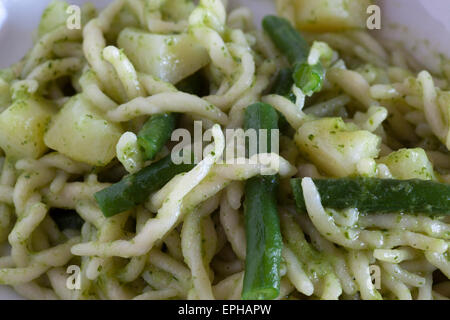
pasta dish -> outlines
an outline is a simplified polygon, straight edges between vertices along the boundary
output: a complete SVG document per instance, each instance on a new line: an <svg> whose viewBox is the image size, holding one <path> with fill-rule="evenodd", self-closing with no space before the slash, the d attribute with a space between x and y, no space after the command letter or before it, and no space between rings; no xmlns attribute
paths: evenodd
<svg viewBox="0 0 450 320"><path fill-rule="evenodd" d="M28 299L294 299L419 299L450 299L450 60L442 59L440 73L429 71L400 45L376 39L366 28L368 0L354 1L276 0L277 11L255 24L249 8L230 9L226 0L112 0L102 11L88 3L80 8L62 0L52 0L43 13L30 51L19 61L0 73L0 281Z"/></svg>

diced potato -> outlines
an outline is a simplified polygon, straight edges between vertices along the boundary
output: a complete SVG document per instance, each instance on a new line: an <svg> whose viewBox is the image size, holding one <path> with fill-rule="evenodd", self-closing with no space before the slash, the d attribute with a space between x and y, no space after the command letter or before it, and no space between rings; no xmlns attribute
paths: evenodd
<svg viewBox="0 0 450 320"><path fill-rule="evenodd" d="M6 153L10 157L18 159L21 158L38 158L46 152L47 148L44 142L44 134L53 113L53 107L47 102L41 99L32 98L22 99L16 101L4 111L0 115L0 146Z"/></svg>
<svg viewBox="0 0 450 320"><path fill-rule="evenodd" d="M371 2L370 0L293 0L295 8L295 15L297 27L302 30L315 31L333 31L358 28L364 28L368 17L366 11Z"/></svg>
<svg viewBox="0 0 450 320"><path fill-rule="evenodd" d="M194 42L188 34L170 35L151 34L140 30L132 28L126 28L120 34L118 40L118 46L124 49L125 53L132 62L138 71L150 74L157 77L174 84L194 73L209 63L209 57L206 50Z"/></svg>
<svg viewBox="0 0 450 320"><path fill-rule="evenodd" d="M368 131L358 129L355 125L347 124L340 118L324 118L307 122L300 127L295 136L295 140L301 152L321 170L330 176L343 177L351 175L356 173L357 165L360 160L370 158L375 158L378 156L381 139Z"/></svg>
<svg viewBox="0 0 450 320"><path fill-rule="evenodd" d="M195 8L194 1L190 0L178 1L180 0L166 0L163 5L161 9L167 20L171 20L178 21L183 19L187 20L190 14Z"/></svg>
<svg viewBox="0 0 450 320"><path fill-rule="evenodd" d="M420 148L413 149L401 149L388 155L388 156L381 158L379 162L388 166L392 175L398 179L413 179L434 180L436 179L431 162L429 160L424 150Z"/></svg>
<svg viewBox="0 0 450 320"><path fill-rule="evenodd" d="M67 23L68 19L71 19L76 12L72 11L67 11L69 7L69 3L67 1L57 0L52 0L46 8L43 13L38 28L38 38L49 32ZM92 3L88 2L83 5L81 9L81 20L80 22L83 27L89 20L94 18L97 14L96 8Z"/></svg>
<svg viewBox="0 0 450 320"><path fill-rule="evenodd" d="M75 160L98 166L106 166L116 155L115 147L122 133L122 129L118 125L108 122L98 114L88 100L82 95L77 95L69 100L51 122L49 129L45 135L45 142L47 146Z"/></svg>
<svg viewBox="0 0 450 320"><path fill-rule="evenodd" d="M67 19L70 16L66 12L69 5L66 1L57 0L53 0L46 8L42 15L40 23L38 29L38 36L40 37L46 33L53 30L58 27L66 23Z"/></svg>

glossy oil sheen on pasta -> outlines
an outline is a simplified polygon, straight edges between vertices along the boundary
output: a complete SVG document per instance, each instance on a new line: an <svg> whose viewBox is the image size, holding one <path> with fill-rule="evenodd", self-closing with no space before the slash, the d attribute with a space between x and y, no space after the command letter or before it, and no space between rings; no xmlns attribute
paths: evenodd
<svg viewBox="0 0 450 320"><path fill-rule="evenodd" d="M448 299L450 295L450 219L405 213L366 214L353 208L338 211L323 207L312 179L305 178L302 183L308 214L296 213L289 181L292 177L345 177L357 175L380 178L421 179L450 183L450 64L443 61L442 74L430 74L401 47L377 42L361 25L360 7L347 8L351 17L316 0L277 1L278 13L302 29L311 47L308 62L321 60L327 74L321 91L307 98L299 88L294 88L295 101L268 92L278 71L288 64L259 26L253 26L251 11L243 7L227 12L225 0L182 1L115 0L99 12L91 5L82 6L82 30L66 28L66 3L54 0L42 16L33 48L21 61L0 73L0 240L4 246L0 260L0 284L12 286L20 295L32 299L240 299L243 285L246 245L243 209L244 181L263 172L264 165L221 164L220 159L228 147L223 130L243 128L245 107L260 100L280 111L294 131L280 135L280 155L268 154L269 161L277 161L280 178L279 214L283 243L279 299ZM178 124L189 129L195 119L212 129L214 151L189 171L175 177L140 206L106 219L92 195L145 166L135 137L147 117L164 112L182 113ZM203 97L179 91L175 84L199 71L207 78L208 93ZM69 265L80 268L79 287L74 289L67 285ZM77 226L60 224L61 216L72 214L82 222ZM373 269L381 276L380 288L372 282ZM309 10L317 16L311 20L304 20ZM157 157L170 153L167 146Z"/></svg>

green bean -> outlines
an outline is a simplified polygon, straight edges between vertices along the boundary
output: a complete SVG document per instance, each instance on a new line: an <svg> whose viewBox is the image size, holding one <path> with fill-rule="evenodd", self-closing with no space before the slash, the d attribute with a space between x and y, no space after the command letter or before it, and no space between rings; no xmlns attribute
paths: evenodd
<svg viewBox="0 0 450 320"><path fill-rule="evenodd" d="M295 29L290 23L290 22L283 18L269 15L263 18L263 27L277 48L286 56L294 71L292 75L293 81L305 94L310 95L321 90L324 77L324 70L320 62L312 66L307 63L307 59L309 54L309 46L305 39Z"/></svg>
<svg viewBox="0 0 450 320"><path fill-rule="evenodd" d="M256 130L258 141L257 147L255 151L258 153L270 153L272 149L271 143L273 131L271 130L278 130L278 113L273 107L268 104L262 103L256 103L247 107L245 113L244 126L244 130ZM262 150L262 146L260 145L259 136L261 132L260 130L267 130L266 150ZM247 146L246 151L250 149L248 145ZM251 156L254 154L247 154L247 156Z"/></svg>
<svg viewBox="0 0 450 320"><path fill-rule="evenodd" d="M380 179L374 178L342 178L338 179L312 179L321 197L322 206L330 208L337 209L357 208L360 212L369 213L393 213L397 212L412 213L420 213L434 215L446 215L450 214L450 185L438 182L414 179L410 180ZM301 184L301 178L291 179L291 183L299 212L306 212L306 207Z"/></svg>
<svg viewBox="0 0 450 320"><path fill-rule="evenodd" d="M142 169L134 174L127 176L119 182L111 186L96 193L94 196L103 213L107 218L125 211L145 202L149 195L163 187L169 181L175 176L183 172L191 170L195 164L173 164L170 154L164 158Z"/></svg>
<svg viewBox="0 0 450 320"><path fill-rule="evenodd" d="M279 217L278 216L276 195L278 187L278 176L272 175L270 176L257 176L250 179L246 182L244 208L246 234L247 244L245 270L242 299L275 299L280 293L280 268L282 245ZM278 117L276 112L270 105L259 103L247 107L245 114L245 129L256 129L258 134L260 129L273 130L278 128ZM268 148L267 152L271 152L270 138L268 138Z"/></svg>
<svg viewBox="0 0 450 320"><path fill-rule="evenodd" d="M325 75L324 69L320 63L314 65L310 65L306 63L297 64L294 71L293 76L295 82L297 87L301 88L304 93L317 92L321 90Z"/></svg>
<svg viewBox="0 0 450 320"><path fill-rule="evenodd" d="M175 128L176 122L176 118L174 114L165 113L161 114L157 114L150 117L139 132L137 137L138 145L143 149L144 153L144 160L153 160L170 138L172 133Z"/></svg>
<svg viewBox="0 0 450 320"><path fill-rule="evenodd" d="M294 83L292 73L293 75L292 69L290 68L285 68L280 70L277 76L271 89L271 93L283 96L289 99L293 102L295 102L295 97L292 92L292 87Z"/></svg>
<svg viewBox="0 0 450 320"><path fill-rule="evenodd" d="M288 20L277 16L269 15L264 17L262 24L265 31L269 36L275 45L287 58L290 64L293 65L306 62L309 52L309 45L299 32L297 32Z"/></svg>

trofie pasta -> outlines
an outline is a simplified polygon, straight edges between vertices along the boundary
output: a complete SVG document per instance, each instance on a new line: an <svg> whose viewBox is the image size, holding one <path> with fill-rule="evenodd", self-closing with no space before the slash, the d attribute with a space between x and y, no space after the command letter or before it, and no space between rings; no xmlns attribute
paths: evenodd
<svg viewBox="0 0 450 320"><path fill-rule="evenodd" d="M226 0L113 0L102 11L87 3L81 9L81 28L70 28L66 25L68 2L53 0L42 15L32 50L20 61L0 73L0 283L31 299L450 299L450 62L443 60L441 73L430 73L399 46L378 41L363 29L368 0L347 8L341 0L325 6L321 0L277 0L278 15L265 16L260 27L254 25L251 10L242 7L229 11Z"/></svg>

